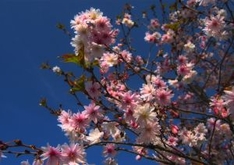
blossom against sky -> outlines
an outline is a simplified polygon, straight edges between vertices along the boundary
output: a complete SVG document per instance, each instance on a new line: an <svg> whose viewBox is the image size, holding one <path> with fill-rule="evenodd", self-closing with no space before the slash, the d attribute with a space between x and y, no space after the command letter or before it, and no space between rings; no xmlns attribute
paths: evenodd
<svg viewBox="0 0 234 165"><path fill-rule="evenodd" d="M20 139L27 144L34 144L38 146L46 146L48 142L55 147L58 144L63 144L68 141L58 125L57 118L49 114L49 112L39 106L39 100L44 97L48 98L48 102L51 106L56 107L62 102L64 109L78 110L75 102L68 93L68 88L61 78L54 75L46 71L40 69L41 63L48 62L52 65L62 65L57 57L65 53L73 52L73 48L70 44L70 38L61 31L56 28L56 24L60 22L66 25L70 29L70 22L76 14L92 7L99 8L104 14L110 18L114 18L121 13L122 7L126 2L122 0L116 1L115 4L106 0L99 1L91 0L82 1L78 0L65 1L61 0L0 0L0 11L1 27L0 34L1 38L0 43L0 68L2 75L1 81L0 114L0 140L7 141L16 139ZM24 156L17 158L8 155L8 158L2 158L0 165L18 164L22 160L30 159L30 157ZM134 2L133 0L128 2L133 4L138 11L147 8L156 1L151 0ZM96 147L90 151L92 153L87 155L87 159L91 159L90 163L103 160L101 153L96 155ZM126 155L120 154L120 159L124 160ZM134 156L128 156L129 160L134 160ZM70 68L76 69L75 65ZM145 162L139 162L140 165Z"/></svg>

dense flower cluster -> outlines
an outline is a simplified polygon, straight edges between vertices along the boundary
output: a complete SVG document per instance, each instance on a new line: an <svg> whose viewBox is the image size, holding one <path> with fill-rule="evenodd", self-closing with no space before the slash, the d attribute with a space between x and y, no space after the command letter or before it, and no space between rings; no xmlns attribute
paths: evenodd
<svg viewBox="0 0 234 165"><path fill-rule="evenodd" d="M85 11L87 12L82 12L75 16L71 23L72 28L75 30L76 35L72 40L72 46L75 47L75 51L77 55L79 54L79 50L83 48L84 46L85 60L89 62L95 60L95 58L100 58L104 52L106 47L111 45L111 44L115 43L115 39L118 33L118 30L114 29L112 29L112 26L109 18L105 17L101 11L97 9L91 8L92 9Z"/></svg>

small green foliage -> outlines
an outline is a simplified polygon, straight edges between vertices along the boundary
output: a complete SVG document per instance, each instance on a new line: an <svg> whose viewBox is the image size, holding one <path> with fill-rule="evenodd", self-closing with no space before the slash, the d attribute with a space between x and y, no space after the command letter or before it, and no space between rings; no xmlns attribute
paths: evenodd
<svg viewBox="0 0 234 165"><path fill-rule="evenodd" d="M86 77L83 75L81 75L78 79L74 80L73 84L73 88L71 88L71 92L75 92L84 91L85 87L84 82L85 84Z"/></svg>
<svg viewBox="0 0 234 165"><path fill-rule="evenodd" d="M81 67L85 67L85 55L84 50L84 46L83 44L78 53L78 65L83 66Z"/></svg>
<svg viewBox="0 0 234 165"><path fill-rule="evenodd" d="M181 24L181 23L182 22L179 21L169 24L166 25L166 28L168 28L174 31L177 31L179 28Z"/></svg>
<svg viewBox="0 0 234 165"><path fill-rule="evenodd" d="M98 60L94 60L90 65L90 67L99 66L99 61Z"/></svg>
<svg viewBox="0 0 234 165"><path fill-rule="evenodd" d="M85 57L84 50L84 46L82 46L78 52L78 55L74 54L66 54L60 57L62 58L64 62L70 63L74 63L84 68L86 68Z"/></svg>
<svg viewBox="0 0 234 165"><path fill-rule="evenodd" d="M78 56L74 54L66 54L62 56L63 61L66 62L70 63L74 63L78 64L79 63L78 58Z"/></svg>

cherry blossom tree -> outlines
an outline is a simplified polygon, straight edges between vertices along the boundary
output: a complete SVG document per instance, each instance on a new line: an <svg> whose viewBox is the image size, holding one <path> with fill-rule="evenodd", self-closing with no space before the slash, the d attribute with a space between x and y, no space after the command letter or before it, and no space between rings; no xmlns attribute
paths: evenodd
<svg viewBox="0 0 234 165"><path fill-rule="evenodd" d="M71 165L86 164L90 163L86 158L88 148L98 146L103 148L103 154L104 164L111 165L117 164L118 151L136 155L136 161L147 159L160 164L234 164L234 117L233 113L234 103L234 15L233 11L234 1L230 0L176 0L169 5L165 5L161 0L139 15L133 6L126 4L122 13L114 21L107 17L99 9L91 8L75 15L71 22L72 33L60 23L58 27L71 37L71 45L74 49L74 53L62 55L61 59L68 64L77 65L84 74L76 75L71 71L66 71L62 68L44 63L41 68L50 70L61 77L69 87L71 96L75 99L79 107L79 111L50 107L46 99L41 100L40 105L44 107L57 117L59 126L69 140L57 146L52 146L48 144L43 147L25 144L20 140L16 140L12 143L0 142L0 156L4 157L11 153L19 155L32 154L35 158L33 165ZM138 38L132 34L140 29L144 31L146 37ZM133 44L136 39L148 44L149 47L141 47ZM22 152L15 153L10 150L15 147L23 148ZM138 48L145 50L145 54L138 54ZM29 165L29 161L23 161L21 165Z"/></svg>

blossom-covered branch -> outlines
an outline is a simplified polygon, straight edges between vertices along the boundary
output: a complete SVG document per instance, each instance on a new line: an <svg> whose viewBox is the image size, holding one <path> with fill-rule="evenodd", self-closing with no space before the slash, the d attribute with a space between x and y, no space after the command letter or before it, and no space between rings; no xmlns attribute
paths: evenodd
<svg viewBox="0 0 234 165"><path fill-rule="evenodd" d="M41 105L48 109L51 113L57 115L59 124L69 141L55 147L49 145L42 147L36 157L34 164L68 165L88 164L89 160L86 161L87 149L94 146L102 146L103 150L104 163L108 165L117 164L117 152L135 153L137 162L144 158L163 164L234 164L234 146L233 141L234 129L233 125L234 117L233 113L234 103L234 74L233 70L234 62L234 47L233 43L234 33L233 2L224 0L176 0L167 8L160 0L161 12L157 11L156 6L151 6L149 10L143 12L142 18L135 13L135 9L130 4L126 4L123 13L117 17L115 26L99 9L92 8L77 14L71 22L71 27L74 32L71 44L75 52L61 56L64 62L73 63L80 67L83 74L78 76L71 72L57 66L53 67L44 64L43 68L48 69L63 77L79 106L79 111L65 110L61 107L57 110L48 107L46 100L42 100ZM133 40L134 31L141 32L140 28L145 29L141 45ZM0 148L1 155L7 148ZM62 31L68 32L63 26ZM23 161L24 165L29 163Z"/></svg>

